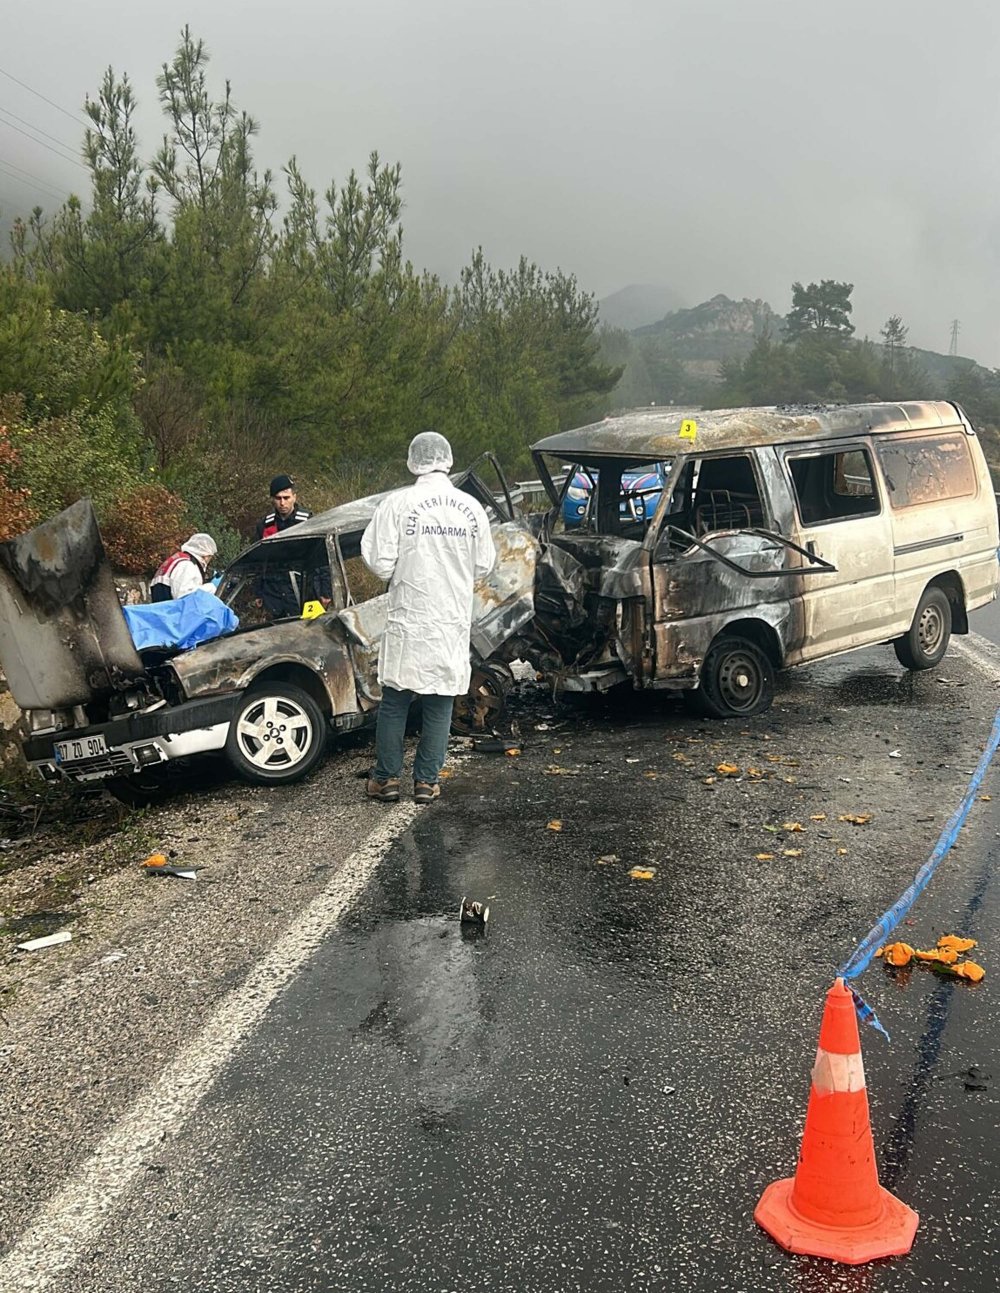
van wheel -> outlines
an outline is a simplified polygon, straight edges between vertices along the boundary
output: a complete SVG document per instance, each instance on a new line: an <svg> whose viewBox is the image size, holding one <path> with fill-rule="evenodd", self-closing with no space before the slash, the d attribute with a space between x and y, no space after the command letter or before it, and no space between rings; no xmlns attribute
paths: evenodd
<svg viewBox="0 0 1000 1293"><path fill-rule="evenodd" d="M773 702L774 676L773 667L764 652L751 641L737 637L721 637L711 646L703 663L699 688L692 696L692 702L697 698L702 713L713 718L747 717L766 711Z"/></svg>
<svg viewBox="0 0 1000 1293"><path fill-rule="evenodd" d="M249 782L270 785L291 783L303 777L316 766L324 752L327 735L327 723L317 703L306 691L293 684L275 681L253 688L244 695L233 716L225 749L226 756L238 775Z"/></svg>
<svg viewBox="0 0 1000 1293"><path fill-rule="evenodd" d="M894 650L898 660L907 670L918 671L935 667L945 655L950 640L952 623L951 603L941 587L933 586L925 590L916 610L912 624L907 634L893 641Z"/></svg>

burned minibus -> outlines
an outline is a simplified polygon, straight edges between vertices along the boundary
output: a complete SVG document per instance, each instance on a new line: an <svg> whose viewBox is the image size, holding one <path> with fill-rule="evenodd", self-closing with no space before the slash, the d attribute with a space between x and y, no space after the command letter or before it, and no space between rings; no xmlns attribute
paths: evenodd
<svg viewBox="0 0 1000 1293"><path fill-rule="evenodd" d="M968 613L997 596L998 513L988 468L973 427L959 406L944 401L684 412L655 406L543 439L533 447L534 460L552 505L538 531L541 544L531 630L506 649L525 656L561 690L603 690L619 683L682 690L698 710L712 717L752 716L771 705L775 671L873 644L892 642L898 661L912 671L936 666L945 654L951 633L968 633ZM587 509L567 527L563 494L575 483ZM658 464L647 492L635 484L638 465Z"/></svg>

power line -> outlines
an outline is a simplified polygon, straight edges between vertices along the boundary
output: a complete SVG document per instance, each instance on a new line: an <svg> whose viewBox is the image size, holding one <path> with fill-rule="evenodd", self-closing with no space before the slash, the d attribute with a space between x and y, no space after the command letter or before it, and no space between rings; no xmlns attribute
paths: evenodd
<svg viewBox="0 0 1000 1293"><path fill-rule="evenodd" d="M50 134L36 125L31 121L23 118L12 112L6 108L0 105L0 113L15 120L28 127L36 133L45 137L71 153L75 148L75 145L68 145L61 139Z"/></svg>
<svg viewBox="0 0 1000 1293"><path fill-rule="evenodd" d="M48 196L46 192L37 188L34 184L8 172L1 164L0 166L0 176L6 179L12 180L32 192L37 196ZM8 203L11 208L19 209L24 205L23 200L19 203Z"/></svg>
<svg viewBox="0 0 1000 1293"><path fill-rule="evenodd" d="M77 123L84 113L73 113L63 107L32 87L4 69L0 67L0 73L9 79L59 111Z"/></svg>
<svg viewBox="0 0 1000 1293"><path fill-rule="evenodd" d="M23 185L35 194L34 200L29 204L27 199L15 200L0 194L0 207L9 215L21 215L27 209L42 205L37 199L43 195L32 189L30 185L14 176L10 176L0 170L0 177L6 180L12 180Z"/></svg>
<svg viewBox="0 0 1000 1293"><path fill-rule="evenodd" d="M65 200L66 194L58 191L54 185L30 172L3 158L0 158L0 169L11 178L23 181L28 180L40 192L46 192L56 199ZM14 172L19 172L15 176Z"/></svg>
<svg viewBox="0 0 1000 1293"><path fill-rule="evenodd" d="M87 170L87 167L81 162L76 159L67 156L63 153L50 145L30 134L22 128L10 122L0 121L0 124L5 125L23 135L35 143L51 152L65 162L69 162L80 167L82 169Z"/></svg>

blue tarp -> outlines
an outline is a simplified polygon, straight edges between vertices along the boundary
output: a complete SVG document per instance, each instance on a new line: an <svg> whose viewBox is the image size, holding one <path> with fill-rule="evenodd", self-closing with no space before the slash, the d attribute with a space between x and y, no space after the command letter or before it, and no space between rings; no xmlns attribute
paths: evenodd
<svg viewBox="0 0 1000 1293"><path fill-rule="evenodd" d="M213 593L199 589L181 598L156 603L122 607L135 647L139 651L155 647L166 647L186 649L234 631L239 625L238 617Z"/></svg>

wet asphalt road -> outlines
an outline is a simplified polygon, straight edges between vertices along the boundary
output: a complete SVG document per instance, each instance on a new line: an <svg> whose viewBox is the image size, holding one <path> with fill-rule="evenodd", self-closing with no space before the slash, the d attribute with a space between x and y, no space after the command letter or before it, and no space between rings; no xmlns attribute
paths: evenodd
<svg viewBox="0 0 1000 1293"><path fill-rule="evenodd" d="M996 994L1000 777L993 771L965 831L899 936L923 946L949 931L980 937L988 978L978 987L872 968L859 983L893 1035L891 1046L868 1029L862 1038L882 1181L922 1215L912 1255L854 1270L785 1255L753 1225L752 1210L765 1184L794 1170L824 992L838 963L912 877L962 793L997 704L988 673L951 658L936 675L904 676L884 649L789 675L773 712L744 726L695 723L670 704L584 705L559 711L530 695L521 713L525 752L517 759L464 756L438 804L421 812L386 853L343 917L230 1060L180 1134L151 1156L111 1223L57 1288L78 1293L381 1290L887 1290L995 1288L1000 1161L997 1082L969 1091L961 1074L974 1066L993 1074L1000 1028ZM458 925L463 894L489 901L493 913L485 935ZM874 813L862 827L839 822L842 813ZM656 869L652 881L629 879L633 865ZM740 767L738 779L715 773L720 760Z"/></svg>
<svg viewBox="0 0 1000 1293"><path fill-rule="evenodd" d="M974 632L983 636L996 645L1000 645L1000 602L996 602L970 615L970 624Z"/></svg>

